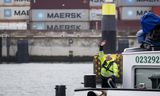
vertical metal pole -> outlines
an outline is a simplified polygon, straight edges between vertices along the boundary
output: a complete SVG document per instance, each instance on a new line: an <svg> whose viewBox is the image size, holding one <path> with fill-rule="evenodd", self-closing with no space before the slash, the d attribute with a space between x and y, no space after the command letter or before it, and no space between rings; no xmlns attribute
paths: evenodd
<svg viewBox="0 0 160 96"><path fill-rule="evenodd" d="M2 37L0 37L0 64L2 61Z"/></svg>
<svg viewBox="0 0 160 96"><path fill-rule="evenodd" d="M9 53L8 52L8 47L7 49L8 45L7 42L8 44L7 37L8 39L8 34L2 34L2 61L7 61L8 63L8 57ZM4 59L3 60L3 58L4 58Z"/></svg>
<svg viewBox="0 0 160 96"><path fill-rule="evenodd" d="M7 49L7 64L10 60L10 37L8 36L6 37Z"/></svg>
<svg viewBox="0 0 160 96"><path fill-rule="evenodd" d="M98 30L98 22L96 20L96 30Z"/></svg>
<svg viewBox="0 0 160 96"><path fill-rule="evenodd" d="M106 40L107 42L107 43L104 47L104 52L107 53L115 53L116 49L116 17L115 19L116 11L116 7L114 3L112 2L110 3L106 2L108 3L104 3L102 6L102 16L103 14L102 23L102 40Z"/></svg>

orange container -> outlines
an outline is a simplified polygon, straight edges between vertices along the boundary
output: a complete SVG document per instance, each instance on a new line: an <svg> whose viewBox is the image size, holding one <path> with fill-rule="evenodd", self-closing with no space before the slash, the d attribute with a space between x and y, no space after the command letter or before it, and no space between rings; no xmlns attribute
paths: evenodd
<svg viewBox="0 0 160 96"><path fill-rule="evenodd" d="M157 7L152 7L152 11L156 14L160 16L160 7L156 6Z"/></svg>

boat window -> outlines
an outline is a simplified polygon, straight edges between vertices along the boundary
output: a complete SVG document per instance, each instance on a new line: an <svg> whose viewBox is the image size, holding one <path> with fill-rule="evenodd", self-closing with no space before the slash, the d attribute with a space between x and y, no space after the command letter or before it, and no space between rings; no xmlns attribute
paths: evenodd
<svg viewBox="0 0 160 96"><path fill-rule="evenodd" d="M152 82L150 78L148 77L152 77L156 75L156 76L159 75L160 77L160 68L136 68L135 71L135 78L134 82L135 80L134 86L135 84L135 88L144 87L148 89L152 89Z"/></svg>

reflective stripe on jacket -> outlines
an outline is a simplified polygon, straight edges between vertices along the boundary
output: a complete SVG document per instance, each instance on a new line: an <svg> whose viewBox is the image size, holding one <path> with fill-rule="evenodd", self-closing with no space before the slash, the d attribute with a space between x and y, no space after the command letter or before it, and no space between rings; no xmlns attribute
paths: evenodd
<svg viewBox="0 0 160 96"><path fill-rule="evenodd" d="M99 59L101 63L101 75L105 77L109 77L113 75L115 76L118 77L118 72L120 71L118 70L118 65L113 60L110 60L110 61L106 61L106 64L104 66L107 67L112 62L114 63L110 67L109 70L106 70L106 68L103 67L102 65L103 65L104 62L106 60L106 56L103 51L102 51L99 52ZM109 71L110 70L110 71ZM112 71L112 72L111 72Z"/></svg>

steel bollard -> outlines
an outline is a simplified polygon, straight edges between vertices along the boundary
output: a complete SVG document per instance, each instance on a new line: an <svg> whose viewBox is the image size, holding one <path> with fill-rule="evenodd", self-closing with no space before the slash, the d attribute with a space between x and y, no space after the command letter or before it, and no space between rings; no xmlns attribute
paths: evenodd
<svg viewBox="0 0 160 96"><path fill-rule="evenodd" d="M56 96L66 96L66 90L65 92L66 86L64 85L56 85L55 90L56 88Z"/></svg>

